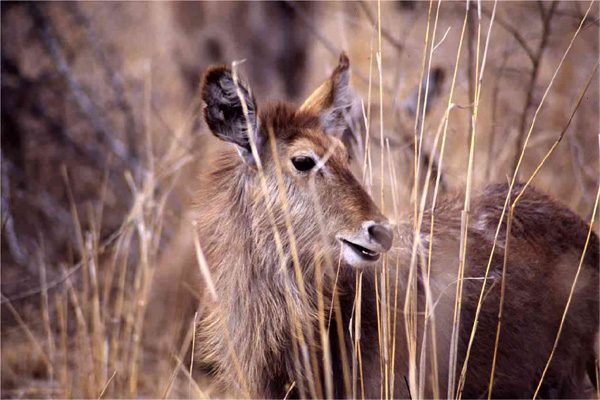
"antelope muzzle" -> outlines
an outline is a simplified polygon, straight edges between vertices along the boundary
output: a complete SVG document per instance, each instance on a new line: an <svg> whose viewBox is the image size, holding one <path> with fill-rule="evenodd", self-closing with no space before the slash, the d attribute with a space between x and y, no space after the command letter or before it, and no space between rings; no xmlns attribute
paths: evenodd
<svg viewBox="0 0 600 400"><path fill-rule="evenodd" d="M393 231L390 225L387 221L383 222L367 221L362 224L358 232L352 235L338 235L337 239L340 243L342 247L342 256L349 265L357 267L367 266L376 262L381 258L381 254L386 252L391 248L393 241Z"/></svg>

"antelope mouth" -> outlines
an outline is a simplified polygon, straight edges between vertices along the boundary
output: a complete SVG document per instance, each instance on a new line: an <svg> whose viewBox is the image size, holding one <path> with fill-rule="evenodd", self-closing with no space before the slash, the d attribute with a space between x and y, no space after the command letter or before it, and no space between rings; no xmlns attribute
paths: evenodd
<svg viewBox="0 0 600 400"><path fill-rule="evenodd" d="M340 239L341 242L344 249L344 255L347 260L352 264L352 259L357 256L363 262L373 262L377 261L381 257L381 253L345 239ZM353 258L351 255L347 252L351 251L354 256Z"/></svg>

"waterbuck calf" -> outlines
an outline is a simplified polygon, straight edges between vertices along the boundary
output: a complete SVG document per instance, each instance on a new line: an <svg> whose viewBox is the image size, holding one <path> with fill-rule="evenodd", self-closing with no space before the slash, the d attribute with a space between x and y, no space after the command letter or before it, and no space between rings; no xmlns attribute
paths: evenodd
<svg viewBox="0 0 600 400"><path fill-rule="evenodd" d="M280 103L259 109L250 89L226 67L213 67L205 73L201 87L206 122L215 136L232 144L236 151L224 152L205 175L195 198L194 223L199 245L200 260L206 260L204 299L204 315L198 329L199 358L214 368L215 376L248 396L265 398L302 397L424 397L454 395L465 356L494 235L508 190L506 186L491 186L473 195L466 247L460 320L455 364L451 358L453 318L461 241L461 198L439 199L431 238L429 234L431 215L425 213L417 260L416 309L403 309L416 231L410 216L392 227L349 170L347 150L338 138L346 130L355 102L350 86L349 61L344 54L332 75L299 109ZM532 189L527 189L515 210L506 265L503 317L494 371L493 397L532 397L552 349L589 228L576 215ZM582 397L594 364L594 338L598 330L598 238L593 235L557 348L540 391L540 397ZM478 325L468 361L462 396L468 398L487 396L496 336L507 226L502 227L493 255ZM427 340L423 339L426 302L428 310ZM417 324L405 331L409 317ZM418 332L410 352L411 332ZM360 303L355 302L357 291L362 295ZM516 187L512 198L523 188Z"/></svg>

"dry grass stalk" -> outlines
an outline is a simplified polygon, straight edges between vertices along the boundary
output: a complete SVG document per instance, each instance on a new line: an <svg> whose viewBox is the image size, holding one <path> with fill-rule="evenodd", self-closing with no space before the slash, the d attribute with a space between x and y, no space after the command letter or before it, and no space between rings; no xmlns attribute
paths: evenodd
<svg viewBox="0 0 600 400"><path fill-rule="evenodd" d="M200 244L198 234L196 229L194 229L194 243L199 267L208 287L212 297L217 302L220 300L214 286L208 265ZM247 386L246 379L243 374L239 361L239 359L232 344L228 328L225 323L225 321L222 317L220 320L226 336L230 352L232 358L242 386L242 389L247 393L249 393ZM172 383L172 377L170 385Z"/></svg>
<svg viewBox="0 0 600 400"><path fill-rule="evenodd" d="M102 398L109 386L115 376L117 372L117 370L116 369L106 383L101 392L99 396L98 395L98 400L99 400Z"/></svg>
<svg viewBox="0 0 600 400"><path fill-rule="evenodd" d="M596 398L599 399L600 399L600 374L598 368L598 360L596 357L596 362L594 363L596 375Z"/></svg>
<svg viewBox="0 0 600 400"><path fill-rule="evenodd" d="M337 331L340 343L340 348L341 360L342 364L344 385L346 393L351 393L351 381L350 383L351 375L349 370L348 357L345 342L345 338L343 334L344 330L342 319L342 314L339 300L339 296L336 292L332 299L336 322Z"/></svg>
<svg viewBox="0 0 600 400"><path fill-rule="evenodd" d="M195 349L196 339L196 328L198 319L198 312L196 312L194 316L194 319L192 323L192 327L191 328L193 332L192 339L192 347L190 359L189 375L190 379L190 383L188 387L188 397L192 398L191 397L191 387L193 380L193 364L195 356L195 352L196 348Z"/></svg>
<svg viewBox="0 0 600 400"><path fill-rule="evenodd" d="M301 268L297 249L295 236L293 231L288 203L285 191L285 185L283 179L274 133L272 127L268 127L269 139L275 165L278 186L278 190L283 211L287 233L290 243L290 249L294 266L294 269L302 303L308 308L308 300L305 287L304 279ZM311 391L314 398L322 397L321 384L314 352L314 346L310 346L311 353L309 361L308 357L307 346L313 342L313 333L312 326L308 326L308 339L304 338L304 330L299 326L298 333L301 346L305 360L305 365L311 367L306 369L309 382L312 382L311 387ZM237 94L241 96L241 92Z"/></svg>
<svg viewBox="0 0 600 400"><path fill-rule="evenodd" d="M433 0L430 0L428 13L426 33L424 41L421 72L419 81L417 107L415 113L414 136L414 157L413 174L414 178L413 187L413 194L411 198L413 203L414 211L413 220L415 224L418 219L417 207L418 203L418 176L417 172L419 169L419 153L418 148L419 144L418 131L418 125L420 109L421 106L422 86L425 74L425 67L427 59L427 51L429 40L431 13L433 6Z"/></svg>
<svg viewBox="0 0 600 400"><path fill-rule="evenodd" d="M72 194L69 187L70 202L72 206L73 221L76 226L77 241L82 258L81 269L83 276L81 286L76 288L69 278L73 273L73 268L64 274L69 298L76 313L80 341L79 346L74 351L80 353L68 358L67 337L67 310L58 294L56 298L58 321L57 325L60 329L59 344L58 348L54 349L54 338L52 337L48 302L48 289L53 285L46 282L46 266L40 262L41 298L41 305L44 328L46 332L47 345L39 346L43 350L47 346L49 367L54 364L56 370L49 375L55 374L60 381L62 393L66 397L73 395L77 396L77 387L83 387L85 383L79 384L73 383L73 376L69 381L69 370L73 364L80 366L80 371L84 371L83 367L91 365L94 372L87 380L98 390L105 381L100 397L114 393L121 393L120 383L129 382L129 393L137 395L141 392L138 384L140 372L139 365L140 344L139 337L142 331L144 315L145 300L151 279L151 266L157 252L163 220L162 216L164 211L165 199L156 199L151 193L157 184L154 180L158 180L163 169L151 167L149 171L151 178L142 183L142 188L134 193L137 210L132 212L128 220L128 224L134 224L123 228L117 237L116 249L113 255L110 272L107 279L99 280L98 273L99 263L98 256L104 251L98 240L102 220L103 208L103 199L96 215L89 218L92 229L90 235L84 235L80 224ZM381 270L376 281L378 292L378 324L380 324L379 338L381 343L382 369L382 397L394 398L394 381L396 318L396 312L398 292L398 270L399 266L397 260L395 275L396 281L395 286L391 281L393 270L387 262ZM418 397L422 397L425 390L425 383L431 377L434 397L438 388L436 371L430 377L426 376L425 366L426 366L427 335L433 335L433 347L431 354L434 360L437 353L435 346L435 327L432 313L428 314L429 309L433 308L429 290L429 270L428 268L425 289L425 312L423 336L423 343L420 354L419 367L417 368L417 350L416 339L411 345L414 353L410 361L414 364L410 378L415 380L408 383L412 394L418 393ZM360 349L360 332L361 322L360 315L362 296L362 276L357 273L356 278L357 293L355 298L353 327L349 327L354 333L353 339L352 370L348 392L355 397L359 395L358 381L360 378L363 399L364 391L362 364ZM421 148L424 134L425 114L427 107L427 89L423 100L421 99L421 88L419 88L419 111L423 101L423 116L418 113L415 122L415 138L416 136L420 117L421 121L419 140L415 140L414 195L415 231L420 233L420 220L422 216L422 209L419 216L419 199L426 199L427 188L423 189L422 197L418 197L418 178L421 159ZM311 330L305 339L299 339L302 352L303 362L299 360L300 352L297 347L298 342L294 341L298 369L307 368L307 373L314 375L313 386L305 389L312 395L323 395L323 389L319 380L319 362L315 360L314 348L310 345L316 341ZM475 137L478 101L481 93L481 84L487 49L486 43L481 69L477 68L475 80L477 83L474 94L475 98L472 122L473 122L467 178L467 192L465 198L464 227L464 240L461 244L461 249L466 248L466 227L468 223L468 204L474 159ZM396 206L397 202L395 195L397 190L394 186L396 181L395 167L393 161L388 138L384 138L383 107L380 107L381 131L380 135L381 145L381 177L382 190L381 194L382 208L385 208L383 185L385 179L384 156L388 158L388 175L391 180L394 212L397 216ZM367 128L365 145L366 149L363 161L363 179L370 190L372 186L373 174L369 141L369 130L371 123L370 113L371 109L371 71L369 71L369 98L367 107L363 106L363 114ZM151 73L149 69L145 79L144 112L146 124L148 159L150 164L155 164L151 133L150 101ZM129 253L128 248L132 240L139 241L139 248L140 258L137 265L129 266L129 270L134 267L135 284L134 293L128 293L128 287L127 274ZM425 64L430 71L434 50L443 42L446 35L435 45L437 15L429 48L429 18L425 41L422 76L425 71ZM439 150L440 164L441 168L446 140L446 131L448 127L448 118L450 111L454 106L452 102L452 95L456 79L456 70L460 53L459 47L448 107L444 117L440 123L440 127L444 126L441 146ZM380 85L380 106L383 104L383 89L382 54L381 44L383 31L381 21L381 6L378 2L378 22L379 50L376 55L378 64ZM324 318L326 310L322 289L323 283L319 281L320 288L317 292L319 300L319 326L321 337L321 344L326 347L327 339L325 335ZM531 183L563 137L583 97L583 92L564 130L527 182L525 188ZM430 265L433 242L434 211L438 192L440 172L438 174L434 191L430 231L429 256L428 264ZM331 387L330 376L331 361L327 360L328 350L326 350L322 366L325 371L325 393L330 397ZM178 364L170 383L171 385L180 369L185 373L190 382L187 392L191 395L193 359L191 360L189 372ZM160 217L154 219L141 216L149 211L151 202L162 203L157 209ZM467 369L468 354L459 381L457 397L461 396L461 389ZM333 295L335 300L329 316L330 321L333 312L336 312L336 323L342 319L338 310L337 296ZM319 267L328 268L331 261L319 258L323 255L315 254ZM410 326L408 330L411 336L417 338L417 324L409 321ZM481 20L479 26L477 44L477 60L475 65L479 66L479 53L481 34ZM525 189L523 189L512 205L508 217L510 226L513 209ZM108 173L107 169L101 196L104 199L107 191ZM299 326L295 326L296 336L304 336L307 331ZM416 264L416 257L424 258L424 251L416 247L414 259ZM130 363L126 371L120 370L118 375L116 365ZM287 233L293 243L293 234L291 224L287 222ZM176 172L181 168L182 164L173 164L169 173ZM279 187L280 195L284 209L286 204L284 191ZM529 139L527 135L519 161L519 165ZM192 353L195 346L195 334L191 333L191 339ZM86 340L90 343L89 354L91 358L86 358ZM438 146L439 131L436 135L433 154ZM64 368L56 368L58 360L64 360ZM123 326L118 322L112 326L114 320L121 321L122 317L127 321ZM302 287L302 276L297 274L298 285ZM111 377L106 381L107 374L110 369L114 371ZM482 301L489 292L484 295L485 279L482 288ZM433 1L430 1L429 15L433 9ZM338 325L338 332L342 332L346 328ZM422 78L419 85L429 85ZM462 286L462 280L459 273L458 286ZM12 306L4 297L2 303ZM334 295L337 285L337 275L334 284ZM161 165L162 160L156 159L156 165ZM117 289L113 290L113 281L117 283ZM427 329L431 317L431 332ZM473 338L477 323L477 318L472 333ZM410 313L416 314L415 309L409 308ZM500 331L500 312L497 335ZM68 185L68 177L65 170L64 175ZM285 216L289 219L289 213L285 209ZM294 388L297 382L293 382L290 391ZM537 111L529 133L533 128ZM494 18L492 13L491 29ZM387 145L387 157L384 150ZM487 41L491 36L488 31ZM114 378L114 385L109 386ZM198 265L202 269L202 261ZM416 282L416 274L412 282ZM550 85L556 77L556 72ZM184 357L180 353L180 360ZM491 382L489 394L491 396ZM543 103L547 92L541 102ZM185 345L189 342L186 338ZM510 204L509 198L506 204ZM310 355L306 349L310 349ZM596 63L594 70L598 67ZM200 390L195 386L196 391ZM201 253L201 248L197 255ZM301 370L298 375L302 375Z"/></svg>
<svg viewBox="0 0 600 400"><path fill-rule="evenodd" d="M379 314L381 318L380 342L382 342L382 346L380 355L383 362L383 367L382 382L384 386L384 392L383 397L386 399L390 398L390 377L391 373L390 369L394 368L390 363L391 353L390 338L389 296L389 266L386 254L383 257L380 277L381 281L380 288L382 301L377 305L381 307ZM380 147L381 151L380 168L381 174L380 179L381 191L380 196L381 204L380 209L382 213L385 213L385 195L384 191L385 173L385 156L384 133L383 100L383 90L384 86L382 62L383 55L382 48L381 0L378 0L377 5L378 25L378 52L376 56L379 75L380 132Z"/></svg>
<svg viewBox="0 0 600 400"><path fill-rule="evenodd" d="M62 388L62 395L67 399L71 397L71 388L69 375L67 343L67 324L66 315L63 304L64 303L63 296L56 294L55 296L55 300L60 331L60 345L62 356L62 370L60 375L60 379Z"/></svg>
<svg viewBox="0 0 600 400"><path fill-rule="evenodd" d="M490 379L488 387L488 400L491 399L493 390L493 383L497 358L499 341L502 321L503 314L506 283L506 272L508 261L510 238L511 231L514 214L514 209L511 208L507 224L504 257L503 261L501 285L501 294L496 334L493 357L492 360L492 368L490 374ZM508 200L510 203L510 192Z"/></svg>
<svg viewBox="0 0 600 400"><path fill-rule="evenodd" d="M430 286L430 277L432 257L433 241L433 232L435 199L432 204L428 251L426 276L423 277L425 293L425 301L424 322L422 343L420 361L420 367L421 375L419 381L419 397L423 396L424 392L426 376L424 376L426 372L425 364L426 358L428 323L431 318L432 354L432 375L431 379L433 387L432 392L439 395L438 368L436 344L435 323L435 319L433 312L429 312L432 300ZM430 154L435 155L439 140L450 113L454 106L450 105L439 125L436 133ZM433 168L433 156L429 162L425 181L425 185L421 201L421 208L419 214L422 218L429 187L426 183L430 181ZM438 174L435 187L434 198L436 198L440 175ZM444 147L443 141L440 150L440 161L442 158ZM418 222L419 232L422 224L422 219ZM421 257L425 256L421 252Z"/></svg>
<svg viewBox="0 0 600 400"><path fill-rule="evenodd" d="M564 325L565 320L572 300L575 289L582 267L583 263L592 235L600 198L600 187L599 185L597 193L591 218L589 224L589 228L588 233L574 280L571 286L569 294L561 320L553 347L543 371L533 397L535 399L539 392L549 366L551 362L558 344Z"/></svg>
<svg viewBox="0 0 600 400"><path fill-rule="evenodd" d="M201 389L193 378L191 374L191 372L189 372L184 368L183 367L183 363L180 358L175 355L174 356L174 357L178 364L178 369L182 371L186 377L189 382L189 384L190 390L193 386L197 398L202 399L207 399L209 398ZM191 392L189 395L191 399Z"/></svg>
<svg viewBox="0 0 600 400"><path fill-rule="evenodd" d="M553 1L548 12L544 11L542 3L538 3L540 11L540 16L542 20L542 38L535 54L533 55L524 47L532 63L532 69L526 93L526 99L519 126L519 134L517 138L515 157L513 161L513 170L517 173L517 167L520 163L518 150L523 144L523 140L525 133L527 118L532 101L536 81L538 77L541 60L548 43L551 28L550 23L558 5L558 1Z"/></svg>
<svg viewBox="0 0 600 400"><path fill-rule="evenodd" d="M511 192L516 180L518 171L524 156L525 151L539 112L554 81L568 53L572 46L575 39L580 31L585 19L589 13L593 4L592 1L584 17L581 21L578 28L571 39L570 43L562 57L536 111L519 157L519 161L513 175L509 188L509 193ZM492 249L489 257L477 307L473 326L470 337L464 366L468 360L469 353L472 346L479 319L480 312L485 289L493 256L504 217L509 200L507 195L500 219L497 226L492 245Z"/></svg>
<svg viewBox="0 0 600 400"><path fill-rule="evenodd" d="M40 355L46 366L49 371L53 371L53 367L50 359L36 338L22 318L21 316L9 300L2 294L2 298L5 300L5 304L19 325L23 330L28 339Z"/></svg>
<svg viewBox="0 0 600 400"><path fill-rule="evenodd" d="M472 127L467 175L465 201L464 212L466 215L464 240L462 244L464 246L464 252L466 252L467 233L468 221L470 209L470 202L471 188L473 176L473 160L475 148L475 140L476 136L478 115L482 85L491 35L491 32L496 14L497 0L495 0L493 10L488 29L481 65L479 64L481 35L481 6L478 2L478 22L477 37L475 71L475 86L473 115L471 119L471 129ZM457 398L461 398L465 380L468 362L468 352L460 374L457 392ZM452 371L456 370L456 361ZM460 284L462 292L462 281ZM458 312L460 315L460 306ZM461 275L460 280L464 277Z"/></svg>
<svg viewBox="0 0 600 400"><path fill-rule="evenodd" d="M462 46L468 14L466 11L461 34L456 59L453 77L451 85L446 116L444 124L444 128L442 136L442 143L440 151L439 167L439 171L437 175L432 204L432 225L433 223L433 212L436 202L443 163L443 157L448 125L449 113L452 107L452 102L458 68L460 53ZM415 206L415 231L416 233L414 237L416 238L411 257L409 284L407 294L407 300L411 289L410 284L411 280L410 276L414 276L414 270L416 262L416 255L418 238L420 237L421 221L422 221L423 211L419 213L417 218L416 205ZM422 210L423 209L427 195L425 190L421 197ZM414 392L418 389L414 384L410 392ZM416 175L416 168L415 170L415 177ZM428 182L429 178L425 181Z"/></svg>
<svg viewBox="0 0 600 400"><path fill-rule="evenodd" d="M321 268L321 260L318 247L315 250L315 274L317 289L318 319L319 327L321 338L321 345L323 350L324 364L324 370L326 394L328 399L333 399L333 374L331 364L328 332L325 326L325 322L324 318L325 314L325 307L323 297L323 288Z"/></svg>
<svg viewBox="0 0 600 400"><path fill-rule="evenodd" d="M51 365L54 365L55 361L55 353L56 353L50 318L49 305L49 301L47 289L43 289L41 292L41 304L42 316L46 333L48 356L50 363L47 367L47 370L50 381L54 381L54 370ZM38 254L38 260L40 271L40 284L42 288L46 288L47 283L46 272L46 265L44 261L43 248L43 238L41 238L41 248Z"/></svg>

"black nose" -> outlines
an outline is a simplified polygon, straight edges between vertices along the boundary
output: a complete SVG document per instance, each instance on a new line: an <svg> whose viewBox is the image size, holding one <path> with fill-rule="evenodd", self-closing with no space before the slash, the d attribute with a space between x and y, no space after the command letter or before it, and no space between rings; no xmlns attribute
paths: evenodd
<svg viewBox="0 0 600 400"><path fill-rule="evenodd" d="M393 232L391 228L385 225L377 224L372 224L368 229L369 236L372 241L377 243L386 251L390 250L393 240Z"/></svg>

